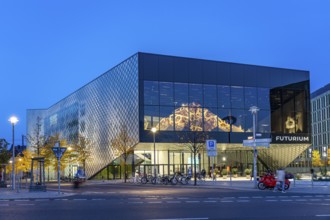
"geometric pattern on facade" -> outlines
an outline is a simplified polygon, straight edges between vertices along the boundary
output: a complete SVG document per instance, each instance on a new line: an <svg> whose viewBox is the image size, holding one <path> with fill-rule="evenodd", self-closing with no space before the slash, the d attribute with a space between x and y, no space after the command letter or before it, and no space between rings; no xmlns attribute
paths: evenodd
<svg viewBox="0 0 330 220"><path fill-rule="evenodd" d="M114 139L120 130L121 124L125 124L128 129L128 132L134 143L138 143L139 139L139 131L138 74L138 55L136 54L119 64L94 80L68 96L46 110L28 110L28 134L32 133L37 115L42 118L45 131L43 135L47 136L59 134L61 139L72 140L79 135L87 139L90 144L91 158L86 161L86 174L88 178L103 168L108 164L115 159L116 155L111 146L111 140Z"/></svg>
<svg viewBox="0 0 330 220"><path fill-rule="evenodd" d="M308 144L292 144L288 145L282 144L271 144L270 148L264 148L258 149L258 155L259 159L268 165L270 169L275 170L281 167L287 167L290 163L307 149L310 145Z"/></svg>

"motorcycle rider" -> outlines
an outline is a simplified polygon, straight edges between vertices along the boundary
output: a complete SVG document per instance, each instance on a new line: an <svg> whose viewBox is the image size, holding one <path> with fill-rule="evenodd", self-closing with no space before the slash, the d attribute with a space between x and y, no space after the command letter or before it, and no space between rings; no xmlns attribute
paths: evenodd
<svg viewBox="0 0 330 220"><path fill-rule="evenodd" d="M276 184L274 188L274 191L275 193L278 188L277 185L278 181L281 185L282 193L285 193L285 172L284 168L279 168L276 172Z"/></svg>

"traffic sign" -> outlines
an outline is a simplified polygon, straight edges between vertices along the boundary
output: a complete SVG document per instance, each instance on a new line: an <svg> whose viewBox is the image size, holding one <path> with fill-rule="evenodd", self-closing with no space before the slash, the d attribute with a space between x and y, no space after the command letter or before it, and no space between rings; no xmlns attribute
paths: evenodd
<svg viewBox="0 0 330 220"><path fill-rule="evenodd" d="M208 156L213 157L217 156L217 149L216 140L206 140L206 145Z"/></svg>
<svg viewBox="0 0 330 220"><path fill-rule="evenodd" d="M271 139L269 138L265 138L263 139L259 139L243 140L243 146L248 147L265 147L269 148L270 142L271 144Z"/></svg>
<svg viewBox="0 0 330 220"><path fill-rule="evenodd" d="M52 149L55 155L58 159L62 159L61 158L66 150L66 148L60 147L53 147Z"/></svg>

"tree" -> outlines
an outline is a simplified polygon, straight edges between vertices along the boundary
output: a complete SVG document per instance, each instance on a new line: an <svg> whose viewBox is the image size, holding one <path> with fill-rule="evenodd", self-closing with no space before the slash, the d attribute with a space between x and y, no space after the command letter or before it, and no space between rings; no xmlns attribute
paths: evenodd
<svg viewBox="0 0 330 220"><path fill-rule="evenodd" d="M190 122L190 132L181 132L183 131L178 132L180 142L179 146L180 145L184 147L190 151L193 155L194 167L194 185L197 185L196 171L197 169L196 156L200 153L202 149L204 149L206 139L206 135L202 130L202 116L201 118L202 113L202 109L200 108L190 108L189 110Z"/></svg>
<svg viewBox="0 0 330 220"><path fill-rule="evenodd" d="M47 143L48 138L47 137L42 135L42 126L41 121L42 119L38 116L36 120L35 129L34 127L33 134L28 134L27 137L30 147L34 149L37 157L39 157L41 154L42 149Z"/></svg>
<svg viewBox="0 0 330 220"><path fill-rule="evenodd" d="M116 157L120 157L121 156L123 160L124 170L124 181L126 184L127 176L127 160L130 154L132 154L134 151L134 143L135 145L133 138L129 136L127 126L123 124L121 124L120 130L118 134L115 138L111 140L111 144L115 152Z"/></svg>
<svg viewBox="0 0 330 220"><path fill-rule="evenodd" d="M317 150L313 150L312 153L312 166L314 167L318 167L322 165L319 151Z"/></svg>
<svg viewBox="0 0 330 220"><path fill-rule="evenodd" d="M0 185L2 181L5 181L4 176L6 175L2 174L5 172L2 169L2 164L8 164L9 158L10 160L11 155L7 148L8 146L8 144L5 139L0 139Z"/></svg>
<svg viewBox="0 0 330 220"><path fill-rule="evenodd" d="M5 139L0 139L0 164L6 164L8 163L11 156L11 153L7 150L8 144Z"/></svg>
<svg viewBox="0 0 330 220"><path fill-rule="evenodd" d="M90 140L83 136L79 135L77 139L73 141L73 144L69 146L73 149L69 152L67 152L66 158L69 158L71 162L74 161L75 161L78 163L83 165L83 169L85 173L86 166L86 162L91 156L92 155L91 148L93 144L92 143Z"/></svg>

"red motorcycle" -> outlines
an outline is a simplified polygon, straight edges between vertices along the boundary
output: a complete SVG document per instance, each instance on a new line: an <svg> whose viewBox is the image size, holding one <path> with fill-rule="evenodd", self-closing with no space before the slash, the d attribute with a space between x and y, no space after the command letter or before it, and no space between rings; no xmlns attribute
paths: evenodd
<svg viewBox="0 0 330 220"><path fill-rule="evenodd" d="M280 191L281 185L277 186L277 182L275 177L274 174L270 173L267 173L259 179L258 184L258 188L261 190L270 189L274 189L274 187L278 186ZM286 178L285 179L285 190L289 189L290 185L290 181Z"/></svg>

